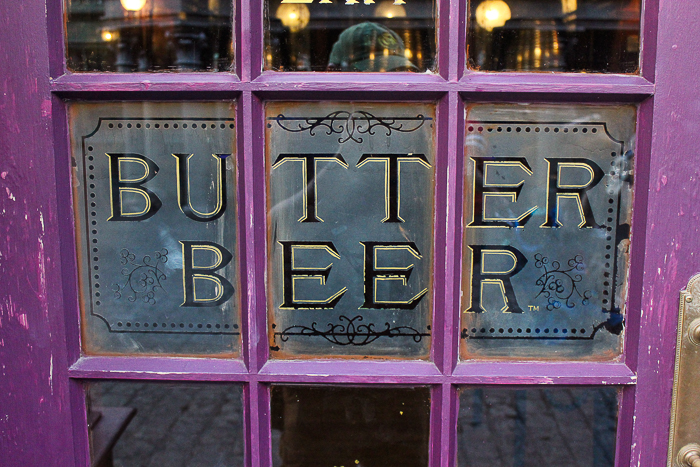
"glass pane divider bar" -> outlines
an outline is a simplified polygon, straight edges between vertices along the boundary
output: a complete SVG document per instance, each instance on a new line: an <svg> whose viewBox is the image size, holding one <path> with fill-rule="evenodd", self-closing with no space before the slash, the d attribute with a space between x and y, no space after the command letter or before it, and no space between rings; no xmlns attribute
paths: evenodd
<svg viewBox="0 0 700 467"><path fill-rule="evenodd" d="M239 114L244 125L243 131L239 138L241 152L239 158L243 163L244 192L241 207L244 217L239 217L240 226L245 244L245 252L247 267L245 273L250 286L247 295L247 308L242 310L243 318L247 320L251 333L243 341L243 345L247 347L248 365L254 372L263 366L268 357L269 349L267 338L267 306L265 275L267 260L265 249L267 234L266 228L265 195L264 186L255 180L265 180L264 149L261 144L264 125L263 104L249 92L244 92L238 105ZM252 335L260 338L251 339Z"/></svg>
<svg viewBox="0 0 700 467"><path fill-rule="evenodd" d="M444 67L447 63L447 73L448 79L452 81L457 80L462 76L465 71L466 65L466 53L465 49L466 41L466 20L467 2L446 0L450 5L448 23L449 21L449 31L444 31L444 27L437 31L438 35L438 44L439 64ZM443 43L446 38L447 44Z"/></svg>
<svg viewBox="0 0 700 467"><path fill-rule="evenodd" d="M460 226L462 221L462 199L452 199L453 195L457 198L462 191L463 179L462 172L464 120L464 107L457 92L452 92L441 103L440 109L448 114L447 128L438 128L439 142L444 141L446 148L439 150L438 154L447 153L446 163L440 165L447 173L445 177L448 190L444 193L436 193L436 203L440 201L440 196L445 196L445 233L439 232L439 245L444 245L444 251L439 252L444 255L444 283L441 291L443 295L442 321L444 325L443 342L435 342L434 346L442 345L442 362L437 363L444 373L451 373L455 368L459 346L459 314L460 266L459 261L461 257L462 239ZM438 308L436 302L436 317Z"/></svg>
<svg viewBox="0 0 700 467"><path fill-rule="evenodd" d="M527 74L519 73L470 73L458 81L454 80L448 81L438 75L406 73L379 74L339 73L289 73L267 72L254 81L241 81L234 74L224 73L142 74L102 73L66 74L51 81L52 92L64 98L78 97L105 98L101 93L125 93L119 98L136 99L156 98L163 93L172 93L168 98L175 100L198 98L198 94L219 94L219 99L227 93L254 92L268 98L277 98L276 93L288 98L309 93L310 98L324 99L329 97L317 93L364 93L367 99L373 98L372 94L391 92L393 98L410 99L413 94L437 94L455 91L477 95L486 100L492 99L491 94L509 94L511 101L526 98L523 94L568 95L580 100L590 96L628 96L637 101L654 94L654 84L640 76L610 75ZM135 93L130 98L126 93Z"/></svg>
<svg viewBox="0 0 700 467"><path fill-rule="evenodd" d="M249 372L242 360L170 357L139 357L133 356L107 357L95 356L93 357L82 357L69 368L68 373L70 378L105 378L128 379L172 379L198 381L243 381L248 378Z"/></svg>
<svg viewBox="0 0 700 467"><path fill-rule="evenodd" d="M459 363L452 374L443 374L434 363L426 361L344 361L330 360L292 361L272 360L267 362L258 373L249 372L241 360L158 357L82 357L68 369L68 376L75 379L135 379L197 381L278 382L292 382L317 384L332 383L377 384L451 384L455 385L476 384L520 385L525 384L568 385L635 385L638 377L623 363L571 362L521 362L479 361Z"/></svg>
<svg viewBox="0 0 700 467"><path fill-rule="evenodd" d="M456 380L456 384L554 384L563 385L572 384L597 385L604 384L627 385L636 384L637 378L636 374L623 363L571 362L517 362L475 361L459 363L452 374L452 378Z"/></svg>

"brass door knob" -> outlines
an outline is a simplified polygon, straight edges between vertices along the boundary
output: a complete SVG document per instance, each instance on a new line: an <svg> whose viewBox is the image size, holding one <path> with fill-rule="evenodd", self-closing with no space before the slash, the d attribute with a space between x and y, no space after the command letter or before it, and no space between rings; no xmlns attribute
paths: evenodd
<svg viewBox="0 0 700 467"><path fill-rule="evenodd" d="M688 330L689 334L689 338L692 343L696 345L700 345L700 317L691 322Z"/></svg>
<svg viewBox="0 0 700 467"><path fill-rule="evenodd" d="M679 464L683 467L700 467L700 445L696 444L688 444L681 449L678 454L678 460Z"/></svg>

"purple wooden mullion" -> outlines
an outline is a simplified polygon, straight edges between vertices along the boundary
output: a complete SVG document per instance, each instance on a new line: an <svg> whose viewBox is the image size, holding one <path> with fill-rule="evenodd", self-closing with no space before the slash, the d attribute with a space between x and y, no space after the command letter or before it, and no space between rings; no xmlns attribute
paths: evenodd
<svg viewBox="0 0 700 467"><path fill-rule="evenodd" d="M625 315L625 334L624 349L631 349L624 353L623 360L633 371L637 370L642 308L642 301L645 258L647 254L646 246L648 209L646 209L649 197L648 188L650 181L651 148L654 98L650 98L639 104L637 116L636 142L634 162L634 199L632 209L630 259L627 297Z"/></svg>
<svg viewBox="0 0 700 467"><path fill-rule="evenodd" d="M71 378L92 378L155 379L184 380L227 381L245 381L248 377L248 372L243 362L237 359L219 358L193 358L171 357L131 356L89 356L81 358L70 367L68 373Z"/></svg>
<svg viewBox="0 0 700 467"><path fill-rule="evenodd" d="M640 66L641 76L651 82L655 81L657 43L658 20L659 4L660 0L642 0L642 6L640 30Z"/></svg>
<svg viewBox="0 0 700 467"><path fill-rule="evenodd" d="M243 58L243 51L247 42L244 39L245 24L248 21L243 21L243 3L236 0L228 0L232 6L232 19L233 23L232 28L233 38L232 36L233 43L234 59L231 65L231 71L239 77L243 75L242 70L246 67L247 63Z"/></svg>
<svg viewBox="0 0 700 467"><path fill-rule="evenodd" d="M250 419L246 421L247 431L249 434L247 440L249 444L247 452L250 453L249 465L253 467L271 467L272 463L271 446L270 393L270 386L266 384L260 384L254 378L248 386L250 394L249 402L250 412Z"/></svg>
<svg viewBox="0 0 700 467"><path fill-rule="evenodd" d="M450 121L451 115L448 96L445 96L437 102L435 128L435 146L434 169L435 167L433 246L433 296L431 328L431 359L441 371L448 367L447 373L451 371L450 365L445 365L445 352L444 343L448 338L450 331L445 311L450 308L445 298L444 290L449 281L447 274L448 269L446 264L448 254L445 250L446 226L446 220L448 205L446 192L448 188L447 168L451 154Z"/></svg>
<svg viewBox="0 0 700 467"><path fill-rule="evenodd" d="M456 430L457 426L458 396L458 390L457 386L444 382L441 386L441 406L440 410L441 414L440 427L441 431L440 448L440 464L432 464L435 465L450 466L455 465L457 442L457 434Z"/></svg>
<svg viewBox="0 0 700 467"><path fill-rule="evenodd" d="M630 385L625 387L620 391L618 399L618 423L616 436L615 465L620 467L627 466L631 466L630 461L631 447L634 441L633 434L633 422L634 418L636 385Z"/></svg>
<svg viewBox="0 0 700 467"><path fill-rule="evenodd" d="M243 0L238 3L240 3L242 26L242 38L238 51L242 57L243 62L239 74L242 80L248 82L258 77L262 70L263 63L264 49L263 39L264 35L263 25L264 25L263 13L265 1Z"/></svg>
<svg viewBox="0 0 700 467"><path fill-rule="evenodd" d="M636 384L637 376L623 363L585 362L499 362L483 360L459 363L452 376L454 384L512 384L605 385L609 384L622 385Z"/></svg>
<svg viewBox="0 0 700 467"><path fill-rule="evenodd" d="M444 413L443 401L445 389L443 385L435 385L431 387L430 394L429 434L429 465L432 466L446 465L441 461L442 449L442 445L444 441L443 418L450 415Z"/></svg>
<svg viewBox="0 0 700 467"><path fill-rule="evenodd" d="M63 0L45 0L46 8L46 16L47 38L49 54L49 75L52 77L57 77L63 74L65 70L66 44L65 33L65 25L63 13Z"/></svg>
<svg viewBox="0 0 700 467"><path fill-rule="evenodd" d="M452 82L457 81L464 75L466 67L466 21L467 2L463 1L452 1L446 0L449 4L449 22L445 22L449 27L448 31L438 31L439 37L442 38L447 37L447 42L441 42L442 46L449 57L443 58L441 54L441 61L448 63L448 72L445 78Z"/></svg>
<svg viewBox="0 0 700 467"><path fill-rule="evenodd" d="M446 255L444 264L445 268L444 307L443 313L445 321L445 338L443 344L443 353L444 357L442 369L445 374L452 374L458 361L460 320L460 308L459 291L461 287L462 227L463 184L463 165L464 107L458 92L450 92L447 99L449 108L448 148L447 187L446 193L447 199L447 205L445 241Z"/></svg>
<svg viewBox="0 0 700 467"><path fill-rule="evenodd" d="M90 443L87 422L87 413L85 387L85 382L72 379L68 382L70 389L70 401L72 424L72 432L74 443L75 466L86 466L91 465L90 460Z"/></svg>
<svg viewBox="0 0 700 467"><path fill-rule="evenodd" d="M449 80L452 59L450 53L457 44L452 44L450 40L450 31L451 15L453 8L449 0L436 0L434 5L435 23L435 37L436 51L434 65L434 69L439 76L445 80Z"/></svg>
<svg viewBox="0 0 700 467"><path fill-rule="evenodd" d="M239 105L243 105L245 132L244 157L246 161L245 177L246 213L244 221L246 225L246 253L248 260L248 270L244 272L249 275L249 283L254 287L249 287L250 359L250 372L257 373L267 360L269 352L269 344L267 338L267 305L265 275L267 268L267 253L266 249L267 235L267 220L265 199L266 173L264 145L264 109L262 101L250 92L244 92Z"/></svg>

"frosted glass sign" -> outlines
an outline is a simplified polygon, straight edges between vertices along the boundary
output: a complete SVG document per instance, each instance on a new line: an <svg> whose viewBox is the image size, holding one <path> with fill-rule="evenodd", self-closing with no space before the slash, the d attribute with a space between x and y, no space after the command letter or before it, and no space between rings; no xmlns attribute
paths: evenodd
<svg viewBox="0 0 700 467"><path fill-rule="evenodd" d="M76 104L71 106L72 147L75 164L74 184L79 263L81 274L83 344L87 353L162 353L186 355L209 354L233 355L239 351L239 293L237 281L236 223L236 182L234 105L223 103L122 103Z"/></svg>
<svg viewBox="0 0 700 467"><path fill-rule="evenodd" d="M462 357L494 356L507 357L609 359L620 354L624 322L631 210L633 147L635 128L635 107L476 105L467 108L465 160L465 240L463 249L462 320Z"/></svg>
<svg viewBox="0 0 700 467"><path fill-rule="evenodd" d="M432 292L432 249L434 170L434 104L381 104L333 102L329 103L277 103L268 105L266 113L268 193L268 216L270 345L273 357L309 355L397 356L426 357L429 351Z"/></svg>

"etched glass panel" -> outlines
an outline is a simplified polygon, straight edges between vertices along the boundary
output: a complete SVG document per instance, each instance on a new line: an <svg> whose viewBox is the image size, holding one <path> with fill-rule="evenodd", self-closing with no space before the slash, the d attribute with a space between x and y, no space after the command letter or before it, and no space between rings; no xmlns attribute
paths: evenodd
<svg viewBox="0 0 700 467"><path fill-rule="evenodd" d="M82 304L83 347L87 353L130 353L194 355L235 355L239 348L239 294L237 277L236 222L236 159L233 103L124 103L72 104L71 109L72 150L75 163L74 189Z"/></svg>
<svg viewBox="0 0 700 467"><path fill-rule="evenodd" d="M332 355L428 357L432 295L433 205L435 155L434 146L434 104L382 104L335 102L330 103L276 103L267 105L267 129L268 217L270 341L272 356L280 358L303 355Z"/></svg>
<svg viewBox="0 0 700 467"><path fill-rule="evenodd" d="M639 66L641 0L471 0L470 5L470 17L468 39L468 61L470 68L483 71L547 71L582 72L637 73Z"/></svg>
<svg viewBox="0 0 700 467"><path fill-rule="evenodd" d="M594 467L614 466L618 408L618 389L613 387L597 388L582 387L574 388L565 387L544 389L534 388L490 388L467 388L461 391L458 424L458 466L463 467L516 466L523 467L596 466Z"/></svg>
<svg viewBox="0 0 700 467"><path fill-rule="evenodd" d="M382 466L423 467L428 466L430 405L430 389L426 387L412 388L364 388L273 386L271 391L272 450L273 466L355 466L378 467Z"/></svg>
<svg viewBox="0 0 700 467"><path fill-rule="evenodd" d="M342 1L320 0L266 0L267 14L266 47L266 69L284 71L320 71L383 72L398 71L421 72L435 69L434 63L436 54L435 0L379 0L375 1L349 0Z"/></svg>
<svg viewBox="0 0 700 467"><path fill-rule="evenodd" d="M233 63L232 25L232 2L228 0L65 0L67 68L72 71L106 71L129 72L164 71L228 71Z"/></svg>
<svg viewBox="0 0 700 467"><path fill-rule="evenodd" d="M624 324L629 249L636 108L632 106L607 106L504 105L471 105L467 111L465 159L465 239L463 251L462 318L462 357L540 358L613 359L620 354Z"/></svg>
<svg viewBox="0 0 700 467"><path fill-rule="evenodd" d="M88 383L87 401L92 466L108 466L153 467L157 466L180 467L236 467L244 465L242 387L235 384L204 384L125 381L104 381Z"/></svg>

